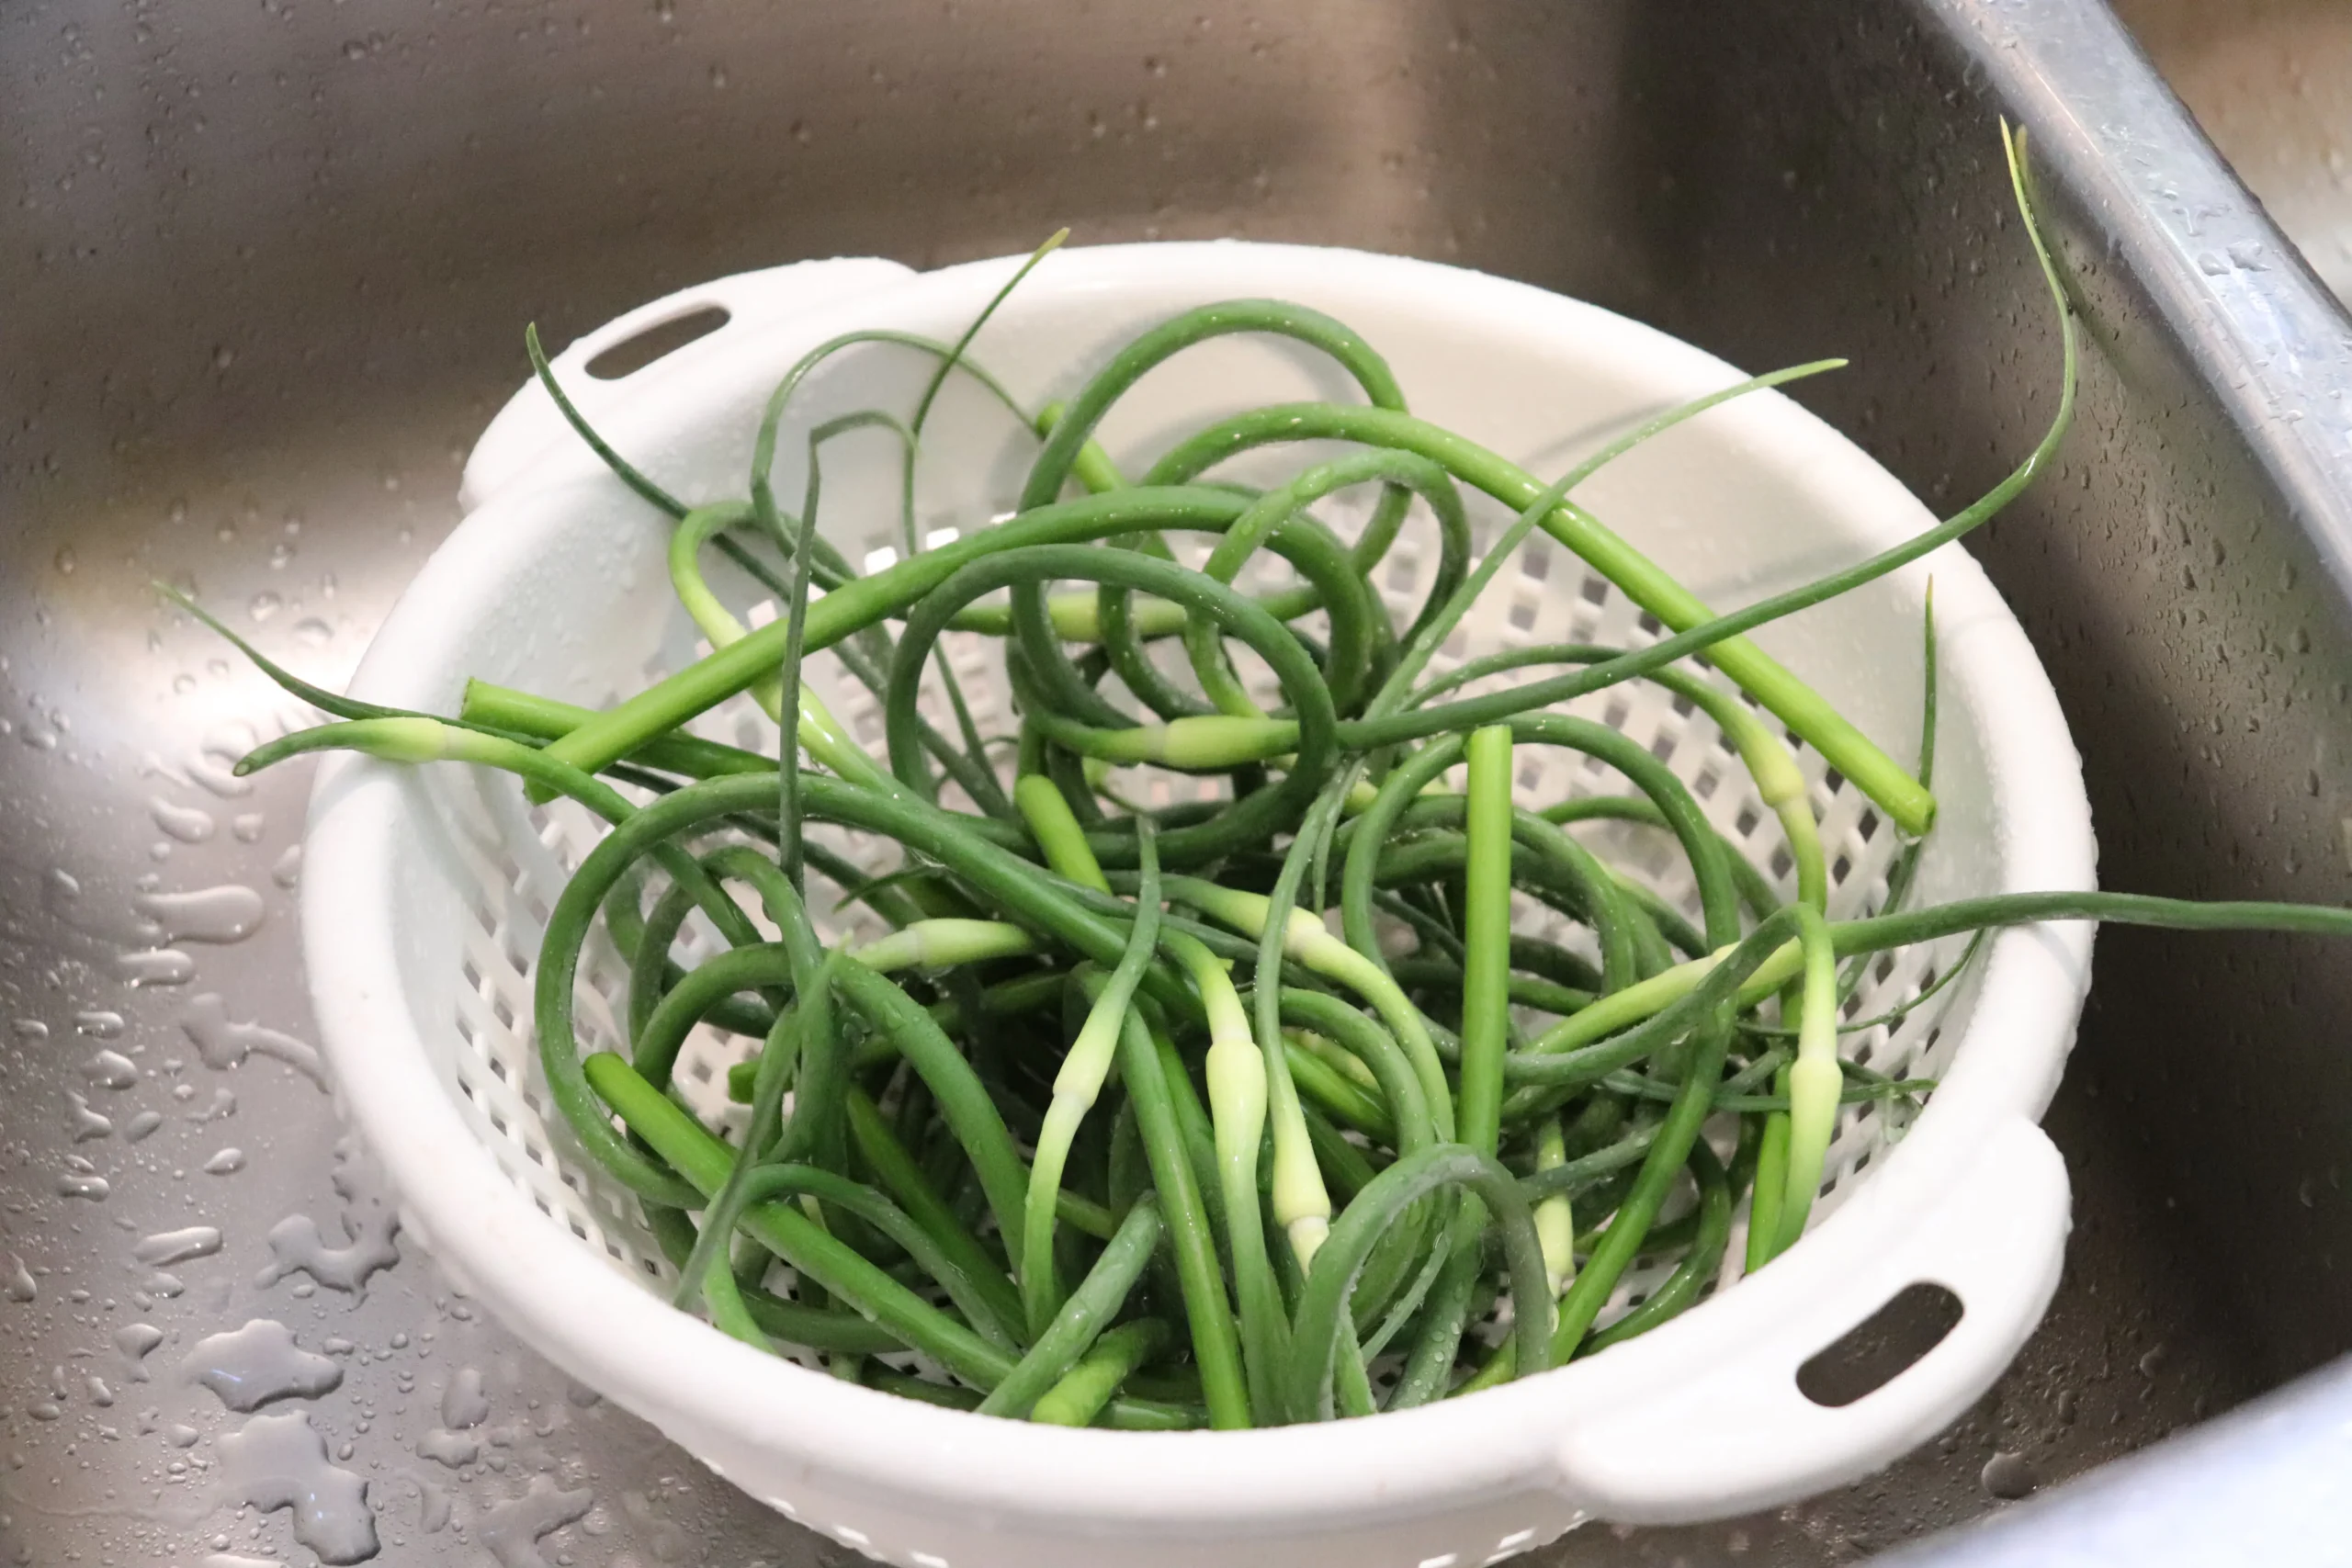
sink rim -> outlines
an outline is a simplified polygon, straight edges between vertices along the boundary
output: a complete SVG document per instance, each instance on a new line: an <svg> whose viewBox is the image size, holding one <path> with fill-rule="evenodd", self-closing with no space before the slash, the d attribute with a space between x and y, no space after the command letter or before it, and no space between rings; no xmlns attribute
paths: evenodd
<svg viewBox="0 0 2352 1568"><path fill-rule="evenodd" d="M1968 0L1911 0L1921 16L1963 52L1967 80L1980 83L2027 131L2038 191L2054 193L2070 229L2102 241L2233 425L2318 556L2340 604L2352 605L2352 318L2229 166L2103 0L2026 0L2003 11ZM2075 1477L2009 1518L1951 1529L1879 1558L1912 1568L2004 1568L2066 1557L2191 1565L2225 1561L2328 1562L2333 1525L2314 1516L2315 1502L2340 1488L2346 1461L2341 1434L2352 1428L2352 1355L2312 1371L2227 1416Z"/></svg>

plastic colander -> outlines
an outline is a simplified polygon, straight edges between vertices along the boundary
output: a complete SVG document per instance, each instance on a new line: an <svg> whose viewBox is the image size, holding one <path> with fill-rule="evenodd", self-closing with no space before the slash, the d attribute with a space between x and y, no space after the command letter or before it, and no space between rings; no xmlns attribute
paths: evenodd
<svg viewBox="0 0 2352 1568"><path fill-rule="evenodd" d="M576 1152L546 1100L530 1028L532 972L546 912L596 831L579 813L533 808L507 776L339 757L321 770L310 818L302 924L311 986L341 1105L389 1169L409 1229L515 1333L778 1511L870 1555L919 1568L1271 1562L1459 1568L1536 1546L1585 1518L1684 1522L1770 1506L1862 1476L1938 1431L1984 1391L2024 1341L2055 1288L2068 1222L2067 1177L2037 1119L2057 1084L2088 981L2089 929L2063 924L1999 932L1963 978L1896 1024L1845 1036L1845 1048L1880 1071L1941 1080L1907 1128L1867 1104L1844 1111L1808 1235L1758 1278L1737 1283L1737 1235L1713 1295L1650 1334L1510 1386L1374 1419L1238 1433L1139 1434L1065 1429L961 1414L867 1390L741 1345L666 1303L671 1280L632 1201ZM1347 321L1385 355L1417 412L1549 475L1644 416L1738 378L1724 362L1610 311L1470 271L1342 251L1230 243L1101 247L1057 253L1012 297L973 350L1029 407L1066 394L1135 333L1192 305L1246 295L1296 299ZM368 699L450 713L471 675L592 705L631 693L699 651L665 581L666 521L611 478L530 386L492 422L464 474L465 519L393 608L354 683ZM2094 850L2075 751L2028 640L1973 562L1951 547L1843 599L1765 628L1757 638L1902 760L1918 744L1922 603L1932 573L1940 649L1939 813L1914 899L2093 886ZM808 349L847 330L888 326L952 340L1011 273L1012 259L919 273L877 260L794 265L692 288L622 318L558 356L557 370L615 446L689 501L741 495L755 420L780 374ZM1853 445L1777 393L1724 405L1605 468L1578 492L1588 507L1711 602L1727 607L1805 581L1932 525L1922 505ZM1280 400L1357 397L1331 366L1286 340L1235 336L1193 348L1142 380L1101 433L1127 471L1211 418ZM1435 666L1534 642L1642 643L1659 628L1542 535L1498 581ZM984 525L1013 498L1035 440L960 378L934 410L922 460L919 527L926 538ZM1760 865L1785 871L1775 826L1706 716L1637 682L1579 705L1651 747ZM1906 1288L1926 1281L1958 1296L1958 1325L1875 1393L1832 1408L1799 1390L1797 1370ZM884 566L898 546L896 446L869 431L825 449L824 526L853 563ZM835 356L807 384L779 451L778 494L798 496L808 424L857 408L909 409L932 362L872 345ZM1838 917L1875 905L1899 835L1806 748ZM1959 938L1875 961L1849 1016L1876 1017L1956 960ZM617 381L584 370L605 348L714 306L725 325ZM1518 787L1531 805L1625 786L1577 753L1529 749ZM1010 732L995 651L974 633L946 645L985 731ZM1668 842L1641 827L1599 825L1610 854L1684 902ZM612 1044L620 966L597 946L582 972L584 1045ZM678 1080L716 1126L734 1039L697 1035ZM1435 552L1415 522L1377 574L1391 608L1419 604ZM809 677L861 736L878 736L878 715L824 656ZM709 734L762 745L771 734L746 704L706 716ZM1297 448L1253 453L1232 474L1264 482L1306 460ZM753 623L774 615L748 581L714 579ZM1658 1283L1657 1267L1626 1279L1603 1322ZM843 851L885 864L891 847L843 839ZM1490 540L1502 511L1473 511Z"/></svg>

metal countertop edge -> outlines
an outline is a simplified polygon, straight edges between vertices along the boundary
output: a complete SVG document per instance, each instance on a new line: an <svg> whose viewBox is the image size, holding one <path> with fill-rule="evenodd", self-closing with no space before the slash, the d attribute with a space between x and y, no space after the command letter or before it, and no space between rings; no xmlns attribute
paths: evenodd
<svg viewBox="0 0 2352 1568"><path fill-rule="evenodd" d="M2102 236L2233 423L2333 581L2338 599L2352 610L2352 321L2227 165L2111 12L2097 0L1913 0L1928 27L1945 31L2029 137L2038 175ZM2236 1411L2063 1485L2042 1497L1877 1559L1905 1568L2055 1568L2129 1562L2142 1568L2259 1562L2297 1568L2352 1564L2352 1535L2344 1529L2345 1489L2352 1486L2352 1358L2345 1358Z"/></svg>
<svg viewBox="0 0 2352 1568"><path fill-rule="evenodd" d="M2143 293L2178 350L2207 383L2330 572L2341 600L2352 611L2352 319L2231 169L2103 0L1911 0L1928 25L1946 32L2009 116L2029 130L2030 154L2038 182L2055 190Z"/></svg>
<svg viewBox="0 0 2352 1568"><path fill-rule="evenodd" d="M2352 1358L2346 1358L2215 1420L2091 1472L2045 1495L1872 1561L1882 1568L2089 1568L2129 1563L2137 1568L2261 1563L2278 1568L2340 1568L2352 1563L2352 1533L2345 1529L2346 1488L2352 1474Z"/></svg>

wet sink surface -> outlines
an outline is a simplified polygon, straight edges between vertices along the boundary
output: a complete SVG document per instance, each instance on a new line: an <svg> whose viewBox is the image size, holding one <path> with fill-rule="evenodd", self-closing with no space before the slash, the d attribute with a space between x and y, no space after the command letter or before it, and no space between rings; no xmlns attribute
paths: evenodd
<svg viewBox="0 0 2352 1568"><path fill-rule="evenodd" d="M17 1560L249 1564L354 1557L516 1567L850 1562L847 1550L787 1525L507 1337L391 1219L385 1194L312 1076L294 916L305 770L235 781L224 763L300 714L147 584L174 581L311 679L339 683L409 576L450 526L462 454L521 375L520 323L536 316L553 343L692 278L809 254L879 253L921 265L1020 248L1062 220L1089 240L1236 233L1356 244L1463 261L1600 299L1755 366L1851 351L1860 367L1816 404L1935 502L1976 490L2028 440L2053 371L2014 236L1973 218L1999 208L1987 80L1901 8L1857 24L1834 6L1593 7L1575 19L1516 5L1019 8L983 21L952 7L808 6L792 23L693 4L407 6L354 0L334 9L19 5L0 18L0 297L15 302L0 333L0 1541ZM2252 1084L2215 1067L2211 1043L2352 1014L2342 982L2280 946L2108 939L2083 1044L2049 1120L2075 1178L2077 1226L2058 1301L2016 1367L1972 1415L1875 1480L1771 1515L1688 1530L1586 1529L1538 1555L1554 1563L1838 1562L1995 1510L2271 1388L2346 1347L2341 1064L2289 1048ZM2344 738L2342 607L2154 335L2129 280L2070 234L2099 341L2067 463L1980 550L2051 659L2086 753L2110 879L2151 890L2338 897L2345 878L2332 762ZM2269 40L2176 53L2145 33L2195 104L2206 62L2285 47L2316 78L2328 56ZM262 1480L290 1466L320 1487L307 1519ZM2309 236L2336 220L2279 194L2272 206ZM1860 152L1844 127L1873 117L1888 151ZM2302 137L2285 107L2263 136Z"/></svg>
<svg viewBox="0 0 2352 1568"><path fill-rule="evenodd" d="M2217 146L2339 299L2352 294L2352 12L2320 0L2241 0L2227 6L2202 6L2172 0L2122 0L2116 11Z"/></svg>

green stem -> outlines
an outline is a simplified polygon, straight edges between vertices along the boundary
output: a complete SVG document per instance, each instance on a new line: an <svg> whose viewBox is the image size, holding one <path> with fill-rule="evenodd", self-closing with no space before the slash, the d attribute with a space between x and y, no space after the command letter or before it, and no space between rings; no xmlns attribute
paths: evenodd
<svg viewBox="0 0 2352 1568"><path fill-rule="evenodd" d="M1456 1125L1458 1141L1492 1157L1497 1150L1503 1083L1502 1067L1510 1025L1509 988L1513 813L1513 742L1510 726L1493 726L1472 732L1465 746L1469 774L1466 790L1467 891L1464 905L1464 964Z"/></svg>
<svg viewBox="0 0 2352 1568"><path fill-rule="evenodd" d="M1135 1107L1152 1179L1167 1221L1203 1395L1213 1427L1228 1429L1251 1426L1250 1404L1242 1371L1240 1346L1207 1213L1163 1059L1139 1011L1130 1010L1122 1020L1118 1057L1122 1080Z"/></svg>
<svg viewBox="0 0 2352 1568"><path fill-rule="evenodd" d="M1758 1152L1756 1176L1751 1197L1744 1271L1751 1273L1762 1268L1777 1252L1782 1229L1782 1204L1788 1186L1790 1117L1785 1110L1766 1114ZM1775 1073L1775 1093L1785 1099L1790 1091L1788 1068L1784 1065Z"/></svg>
<svg viewBox="0 0 2352 1568"><path fill-rule="evenodd" d="M1774 1253L1787 1249L1802 1233L1822 1179L1826 1149L1832 1137L1843 1083L1837 1055L1837 960L1825 922L1810 906L1800 906L1799 936L1804 961L1797 1054L1790 1067L1786 1093L1790 1103L1786 1184Z"/></svg>
<svg viewBox="0 0 2352 1568"><path fill-rule="evenodd" d="M1164 1346L1170 1336L1165 1321L1144 1317L1105 1332L1061 1380L1038 1399L1029 1413L1031 1421L1080 1427L1090 1424L1127 1377Z"/></svg>
<svg viewBox="0 0 2352 1568"><path fill-rule="evenodd" d="M1528 1206L1510 1176L1489 1157L1459 1145L1438 1145L1400 1159L1373 1180L1337 1219L1310 1271L1298 1308L1288 1380L1289 1411L1295 1421L1330 1418L1333 1380L1340 1336L1354 1332L1347 1312L1348 1298L1374 1245L1418 1201L1444 1187L1466 1187L1494 1215L1503 1241L1513 1295L1515 1345L1520 1367L1532 1372L1553 1364L1551 1302L1542 1249Z"/></svg>
<svg viewBox="0 0 2352 1568"><path fill-rule="evenodd" d="M1189 480L1216 462L1267 441L1336 439L1417 453L1442 464L1455 478L1521 511L1547 492L1542 481L1483 446L1413 416L1385 410L1307 403L1266 408L1212 426L1171 449L1144 479L1146 487ZM1934 818L1934 800L1913 778L1808 685L1746 638L1736 635L1714 643L1709 660L1782 719L1909 832L1923 832ZM1541 521L1546 532L1604 575L1638 605L1681 633L1717 619L1706 604L1579 505L1561 499Z"/></svg>
<svg viewBox="0 0 2352 1568"><path fill-rule="evenodd" d="M1137 1201L1083 1281L1061 1306L1030 1349L979 1405L982 1415L1027 1416L1031 1406L1067 1373L1120 1310L1161 1238L1163 1228L1156 1201L1148 1195Z"/></svg>
<svg viewBox="0 0 2352 1568"><path fill-rule="evenodd" d="M1042 1333L1061 1304L1061 1292L1054 1269L1054 1227L1057 1204L1069 1150L1082 1119L1096 1101L1114 1060L1119 1029L1156 949L1159 909L1159 870L1151 825L1140 824L1144 882L1125 953L1088 1014L1054 1081L1052 1096L1038 1139L1026 1199L1026 1224L1020 1272L1024 1308L1031 1333ZM1032 781L1052 790L1042 778Z"/></svg>
<svg viewBox="0 0 2352 1568"><path fill-rule="evenodd" d="M1016 780L1013 801L1050 868L1070 880L1108 894L1110 887L1067 800L1050 779L1040 773L1028 773Z"/></svg>

